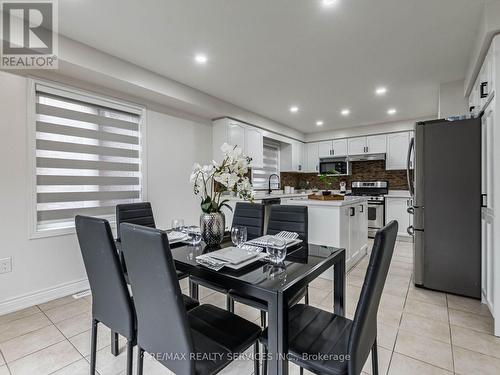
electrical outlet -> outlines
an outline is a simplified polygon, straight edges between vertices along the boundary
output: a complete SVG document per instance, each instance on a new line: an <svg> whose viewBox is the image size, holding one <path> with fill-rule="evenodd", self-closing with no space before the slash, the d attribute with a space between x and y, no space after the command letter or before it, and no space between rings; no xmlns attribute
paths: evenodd
<svg viewBox="0 0 500 375"><path fill-rule="evenodd" d="M13 258L10 257L6 258L0 259L0 274L7 273L11 272L12 270L12 259Z"/></svg>

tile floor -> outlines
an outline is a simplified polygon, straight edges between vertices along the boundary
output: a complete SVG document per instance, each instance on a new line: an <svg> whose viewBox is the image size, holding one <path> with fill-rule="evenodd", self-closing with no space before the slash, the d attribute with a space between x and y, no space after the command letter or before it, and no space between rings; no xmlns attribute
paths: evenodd
<svg viewBox="0 0 500 375"><path fill-rule="evenodd" d="M469 375L500 374L500 339L492 336L492 320L487 308L474 300L418 289L411 284L412 262L411 244L400 242L396 248L381 302L378 318L378 336L380 374L399 375L425 374L436 375L454 374ZM87 375L89 371L90 331L90 298L74 299L70 296L0 317L0 375ZM110 353L110 331L101 326L98 341L97 369L100 375L124 375L125 365L124 341L121 342L121 354L115 358ZM347 315L352 319L359 296L368 259L364 258L347 276ZM331 310L332 302L331 282L319 278L310 287L310 300L312 305ZM242 360L234 363L224 370L223 374L251 375L253 371L252 361ZM225 299L223 295L202 288L201 293L202 303L209 303L224 307ZM170 374L169 372L151 358L146 358L144 375ZM236 312L249 320L259 323L259 311L237 303ZM371 371L370 358L364 370L370 375ZM291 374L298 374L298 367L291 365ZM187 283L182 281L183 290L187 293Z"/></svg>

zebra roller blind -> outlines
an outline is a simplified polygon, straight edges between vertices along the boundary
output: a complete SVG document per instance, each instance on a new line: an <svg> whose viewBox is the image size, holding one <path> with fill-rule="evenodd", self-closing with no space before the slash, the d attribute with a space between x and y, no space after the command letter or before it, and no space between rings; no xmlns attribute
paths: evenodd
<svg viewBox="0 0 500 375"><path fill-rule="evenodd" d="M273 141L266 138L265 137L263 147L263 162L264 160L263 168L257 168L252 170L252 184L254 189L259 190L263 190L268 189L268 179L271 174L279 174L279 160L280 148L279 143ZM270 187L273 189L279 189L279 179L274 177Z"/></svg>
<svg viewBox="0 0 500 375"><path fill-rule="evenodd" d="M103 217L113 219L116 204L142 201L140 111L127 111L117 104L114 109L112 103L103 102L78 94L64 95L66 91L60 91L36 84L36 218L37 230L41 230L70 227L74 226L74 217L78 214Z"/></svg>

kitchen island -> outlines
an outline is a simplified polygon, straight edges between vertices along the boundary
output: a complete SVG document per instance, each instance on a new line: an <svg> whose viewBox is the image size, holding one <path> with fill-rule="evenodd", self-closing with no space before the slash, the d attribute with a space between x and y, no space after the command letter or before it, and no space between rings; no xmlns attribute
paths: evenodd
<svg viewBox="0 0 500 375"><path fill-rule="evenodd" d="M293 205L303 205L308 206L308 213L309 243L321 245L338 247L346 249L346 268L348 271L352 267L367 254L368 246L368 219L367 215L368 209L368 199L365 197L345 197L345 200L335 201L326 201L310 199L293 199L287 200L286 204ZM334 277L331 269L322 276L331 280Z"/></svg>

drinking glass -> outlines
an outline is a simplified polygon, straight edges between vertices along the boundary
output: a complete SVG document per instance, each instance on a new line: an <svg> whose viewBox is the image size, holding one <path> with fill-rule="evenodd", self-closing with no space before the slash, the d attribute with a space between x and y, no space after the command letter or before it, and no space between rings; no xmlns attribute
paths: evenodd
<svg viewBox="0 0 500 375"><path fill-rule="evenodd" d="M173 219L171 222L171 227L173 231L182 231L182 230L184 226L184 220L182 219Z"/></svg>
<svg viewBox="0 0 500 375"><path fill-rule="evenodd" d="M187 243L193 246L200 244L201 240L202 240L201 233L199 227L195 226L187 226L183 228L183 233L185 233L188 237Z"/></svg>
<svg viewBox="0 0 500 375"><path fill-rule="evenodd" d="M267 242L266 247L266 251L268 255L270 261L274 264L279 264L283 263L287 253L286 243L285 239L273 236Z"/></svg>
<svg viewBox="0 0 500 375"><path fill-rule="evenodd" d="M244 243L246 242L247 238L247 228L245 227L233 227L231 230L231 239L234 246L239 247Z"/></svg>

